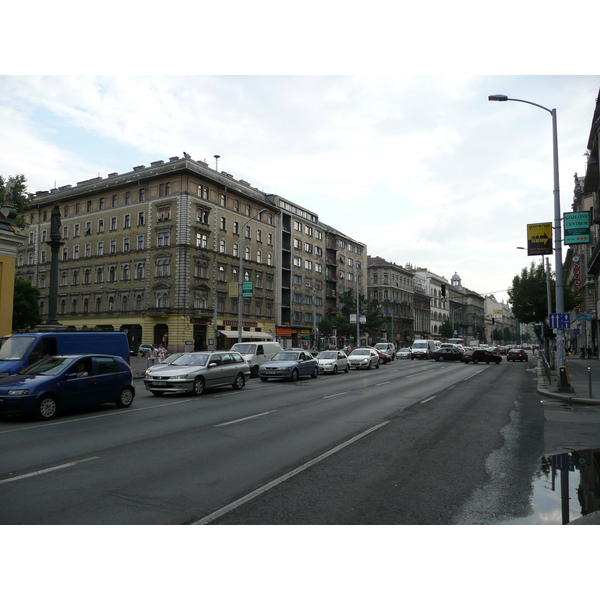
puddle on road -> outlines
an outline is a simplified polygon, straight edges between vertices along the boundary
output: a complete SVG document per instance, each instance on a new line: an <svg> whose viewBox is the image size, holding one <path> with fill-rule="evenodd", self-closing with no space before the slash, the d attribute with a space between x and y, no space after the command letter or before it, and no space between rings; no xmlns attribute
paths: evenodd
<svg viewBox="0 0 600 600"><path fill-rule="evenodd" d="M543 456L533 482L532 512L529 516L500 522L499 525L557 525L566 524L587 514L600 510L600 449L582 450L549 456Z"/></svg>
<svg viewBox="0 0 600 600"><path fill-rule="evenodd" d="M600 510L600 406L571 405L560 402L543 402L545 422L544 429L544 443L546 454L541 457L539 465L532 482L531 514L526 517L515 518L497 523L502 525L517 524L561 525L566 524L592 512Z"/></svg>

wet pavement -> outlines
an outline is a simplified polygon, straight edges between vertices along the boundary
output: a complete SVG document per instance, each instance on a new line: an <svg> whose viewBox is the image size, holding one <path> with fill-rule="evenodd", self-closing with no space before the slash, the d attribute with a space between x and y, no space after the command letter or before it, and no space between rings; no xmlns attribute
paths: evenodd
<svg viewBox="0 0 600 600"><path fill-rule="evenodd" d="M502 524L600 524L600 361L593 359L568 358L566 366L571 390L560 392L557 373L551 371L549 380L540 358L537 365L537 392L544 397L543 404L545 421L544 432L544 446L546 454L540 459L540 465L533 482L533 494L532 499L533 513L528 517Z"/></svg>

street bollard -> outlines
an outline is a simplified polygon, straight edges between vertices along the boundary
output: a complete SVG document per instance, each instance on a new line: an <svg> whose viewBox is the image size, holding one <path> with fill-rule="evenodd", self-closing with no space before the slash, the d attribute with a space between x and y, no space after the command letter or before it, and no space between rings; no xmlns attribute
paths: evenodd
<svg viewBox="0 0 600 600"><path fill-rule="evenodd" d="M592 398L592 382L591 369L592 368L588 367L588 381L589 393L589 397Z"/></svg>

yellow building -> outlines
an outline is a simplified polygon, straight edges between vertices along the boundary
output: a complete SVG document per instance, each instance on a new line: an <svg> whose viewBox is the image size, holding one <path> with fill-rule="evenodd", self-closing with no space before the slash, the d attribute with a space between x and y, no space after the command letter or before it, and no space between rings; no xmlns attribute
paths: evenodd
<svg viewBox="0 0 600 600"><path fill-rule="evenodd" d="M17 254L17 246L23 242L26 237L15 232L14 221L17 215L16 210L8 204L0 207L0 336L8 335L12 333L12 325L16 258Z"/></svg>

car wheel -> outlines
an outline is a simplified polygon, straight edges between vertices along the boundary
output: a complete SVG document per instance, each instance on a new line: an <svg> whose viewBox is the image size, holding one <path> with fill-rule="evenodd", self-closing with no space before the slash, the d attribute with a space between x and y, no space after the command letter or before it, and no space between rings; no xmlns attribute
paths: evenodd
<svg viewBox="0 0 600 600"><path fill-rule="evenodd" d="M379 369L380 365L379 361L378 361L375 366L376 369Z"/></svg>
<svg viewBox="0 0 600 600"><path fill-rule="evenodd" d="M367 368L369 371L372 367L372 361L369 361Z"/></svg>
<svg viewBox="0 0 600 600"><path fill-rule="evenodd" d="M155 396L159 397L163 396L164 392L162 391L151 391L151 393Z"/></svg>
<svg viewBox="0 0 600 600"><path fill-rule="evenodd" d="M205 382L203 378L202 377L198 377L194 380L193 387L193 393L196 395L201 395L203 392L205 388Z"/></svg>
<svg viewBox="0 0 600 600"><path fill-rule="evenodd" d="M383 364L384 363L384 359L380 357L378 362L379 364Z"/></svg>
<svg viewBox="0 0 600 600"><path fill-rule="evenodd" d="M58 411L58 404L56 399L49 395L41 397L37 404L35 413L38 420L49 420L53 418L57 415Z"/></svg>
<svg viewBox="0 0 600 600"><path fill-rule="evenodd" d="M338 371L337 365L334 365L333 374L336 375L337 375Z"/></svg>
<svg viewBox="0 0 600 600"><path fill-rule="evenodd" d="M474 364L478 364L479 362L477 359L473 359L473 362Z"/></svg>
<svg viewBox="0 0 600 600"><path fill-rule="evenodd" d="M251 369L251 375L249 375L253 378L257 378L259 369L258 365L254 365Z"/></svg>
<svg viewBox="0 0 600 600"><path fill-rule="evenodd" d="M119 398L116 402L116 406L119 408L125 408L129 407L132 403L134 399L134 394L132 389L126 386L121 392Z"/></svg>
<svg viewBox="0 0 600 600"><path fill-rule="evenodd" d="M348 373L350 370L349 366L347 365L346 364L345 373Z"/></svg>
<svg viewBox="0 0 600 600"><path fill-rule="evenodd" d="M297 368L296 370L295 368L292 372L290 379L293 382L297 381L299 376Z"/></svg>
<svg viewBox="0 0 600 600"><path fill-rule="evenodd" d="M243 374L239 372L236 376L236 377L232 386L234 390L238 390L243 388L245 384L245 379Z"/></svg>
<svg viewBox="0 0 600 600"><path fill-rule="evenodd" d="M318 369L319 368L315 367L311 375L312 378L315 379L318 377Z"/></svg>

